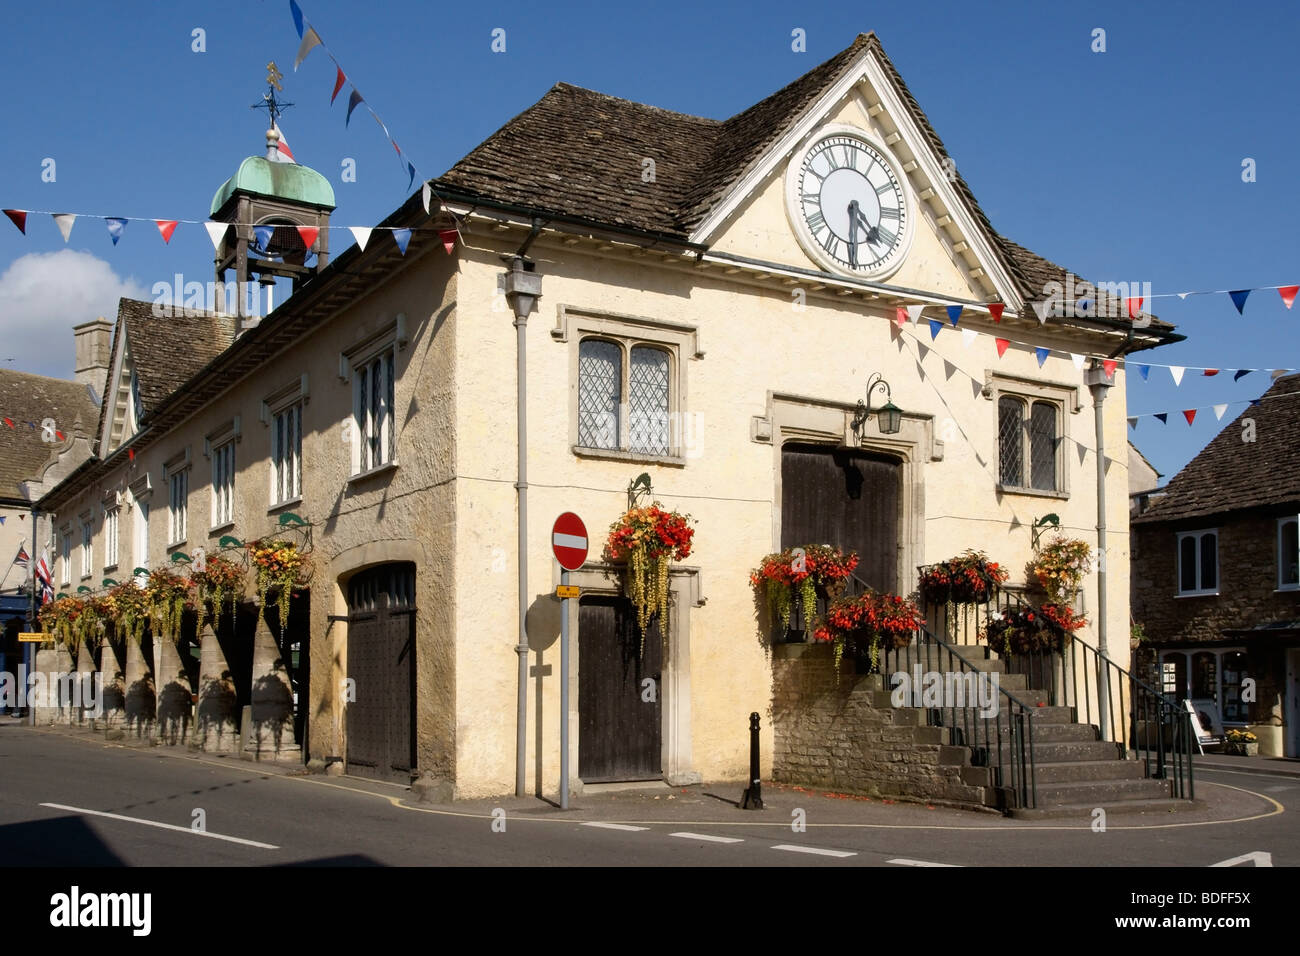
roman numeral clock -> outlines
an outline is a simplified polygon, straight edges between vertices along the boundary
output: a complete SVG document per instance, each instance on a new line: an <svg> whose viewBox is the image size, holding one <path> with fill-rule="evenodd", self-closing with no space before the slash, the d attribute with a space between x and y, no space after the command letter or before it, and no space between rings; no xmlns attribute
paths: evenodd
<svg viewBox="0 0 1300 956"><path fill-rule="evenodd" d="M896 163L883 149L853 127L837 126L826 129L794 155L786 174L787 210L801 244L811 257L830 271L875 278L889 274L900 265L910 243L913 219L905 182L896 171Z"/></svg>

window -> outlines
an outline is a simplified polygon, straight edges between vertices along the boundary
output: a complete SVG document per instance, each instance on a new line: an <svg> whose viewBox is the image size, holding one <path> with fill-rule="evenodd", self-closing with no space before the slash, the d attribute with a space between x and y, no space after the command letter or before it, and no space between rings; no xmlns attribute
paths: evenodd
<svg viewBox="0 0 1300 956"><path fill-rule="evenodd" d="M118 562L118 541L120 508L119 504L114 503L105 509L104 518L104 565L106 571L117 566Z"/></svg>
<svg viewBox="0 0 1300 956"><path fill-rule="evenodd" d="M71 583L71 526L66 526L60 534L59 552L61 561L61 583L67 585Z"/></svg>
<svg viewBox="0 0 1300 956"><path fill-rule="evenodd" d="M585 338L580 343L578 353L578 445L583 448L668 456L674 455L674 443L670 428L672 417L672 357L669 351L657 346L616 342L601 338Z"/></svg>
<svg viewBox="0 0 1300 956"><path fill-rule="evenodd" d="M1061 469L1059 450L1062 445L1059 432L1060 405L1051 401L1002 394L998 401L999 480L1007 488L1049 492L1061 491L1059 476Z"/></svg>
<svg viewBox="0 0 1300 956"><path fill-rule="evenodd" d="M211 453L212 473L212 527L217 528L222 527L233 522L233 491L235 472L235 443L233 438L213 448Z"/></svg>
<svg viewBox="0 0 1300 956"><path fill-rule="evenodd" d="M395 383L395 348L390 345L377 354L354 367L354 413L355 433L354 474L361 474L395 462L393 415Z"/></svg>
<svg viewBox="0 0 1300 956"><path fill-rule="evenodd" d="M168 540L172 545L184 542L187 538L189 468L185 468L168 474L169 493L169 507Z"/></svg>
<svg viewBox="0 0 1300 956"><path fill-rule="evenodd" d="M1177 537L1178 559L1178 595L1212 595L1218 593L1217 558L1217 530L1179 533Z"/></svg>
<svg viewBox="0 0 1300 956"><path fill-rule="evenodd" d="M302 464L302 402L297 402L273 414L271 441L271 505L277 505L299 498L301 494Z"/></svg>
<svg viewBox="0 0 1300 956"><path fill-rule="evenodd" d="M81 569L81 575L83 579L91 576L93 572L93 557L92 552L93 528L91 519L87 516L82 518L81 529L81 553L80 557Z"/></svg>
<svg viewBox="0 0 1300 956"><path fill-rule="evenodd" d="M149 564L149 547L148 536L149 514L150 509L147 501L137 499L135 503L135 524L134 557L135 567L148 568Z"/></svg>
<svg viewBox="0 0 1300 956"><path fill-rule="evenodd" d="M1278 524L1278 590L1292 590L1300 588L1300 534L1300 520L1296 517L1280 518Z"/></svg>

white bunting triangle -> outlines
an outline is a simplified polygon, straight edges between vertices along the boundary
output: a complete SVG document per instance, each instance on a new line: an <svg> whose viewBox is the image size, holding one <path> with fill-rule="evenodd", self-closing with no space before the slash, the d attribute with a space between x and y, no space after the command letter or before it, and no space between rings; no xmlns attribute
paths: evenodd
<svg viewBox="0 0 1300 956"><path fill-rule="evenodd" d="M205 222L205 228L216 251L220 252L221 244L228 227L228 223L210 222Z"/></svg>
<svg viewBox="0 0 1300 956"><path fill-rule="evenodd" d="M1070 353L1071 359L1074 365L1077 370L1082 370L1085 358L1082 354Z"/></svg>
<svg viewBox="0 0 1300 956"><path fill-rule="evenodd" d="M70 233L77 217L76 214L51 214L66 244L69 241Z"/></svg>
<svg viewBox="0 0 1300 956"><path fill-rule="evenodd" d="M915 324L920 322L919 321L925 305L909 305L906 308L909 319Z"/></svg>
<svg viewBox="0 0 1300 956"><path fill-rule="evenodd" d="M359 249L364 251L367 243L372 231L372 227L361 227L354 226L348 227L352 233Z"/></svg>
<svg viewBox="0 0 1300 956"><path fill-rule="evenodd" d="M430 215L432 190L427 181L422 186L422 197L423 207L426 215Z"/></svg>
<svg viewBox="0 0 1300 956"><path fill-rule="evenodd" d="M1189 292L1182 292L1177 294L1181 300L1185 300L1186 297L1192 293Z"/></svg>
<svg viewBox="0 0 1300 956"><path fill-rule="evenodd" d="M978 338L978 331L971 329L960 329L964 348L970 348Z"/></svg>
<svg viewBox="0 0 1300 956"><path fill-rule="evenodd" d="M1221 420L1229 406L1225 403L1222 404L1217 404L1213 406L1216 416L1216 420Z"/></svg>
<svg viewBox="0 0 1300 956"><path fill-rule="evenodd" d="M1049 303L1046 299L1044 301L1030 303L1041 324L1045 324Z"/></svg>
<svg viewBox="0 0 1300 956"><path fill-rule="evenodd" d="M1185 369L1184 367L1176 366L1170 366L1169 369L1174 382L1176 386L1180 385Z"/></svg>

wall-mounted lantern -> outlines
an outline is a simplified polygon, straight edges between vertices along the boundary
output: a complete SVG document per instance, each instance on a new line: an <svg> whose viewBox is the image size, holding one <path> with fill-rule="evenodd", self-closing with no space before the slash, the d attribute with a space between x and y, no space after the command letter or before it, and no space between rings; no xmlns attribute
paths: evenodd
<svg viewBox="0 0 1300 956"><path fill-rule="evenodd" d="M902 414L901 410L892 403L890 386L879 373L875 373L868 382L866 397L866 401L859 400L852 424L855 431L860 431L864 423L874 415L878 418L879 431L884 435L896 434L900 431ZM879 408L873 409L871 405L872 392L883 387L887 402Z"/></svg>

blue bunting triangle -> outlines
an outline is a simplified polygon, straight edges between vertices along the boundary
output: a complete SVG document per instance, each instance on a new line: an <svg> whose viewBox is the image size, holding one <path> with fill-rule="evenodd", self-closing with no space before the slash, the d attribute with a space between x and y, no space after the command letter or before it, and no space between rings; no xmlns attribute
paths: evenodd
<svg viewBox="0 0 1300 956"><path fill-rule="evenodd" d="M1238 369L1234 375L1234 382L1239 381L1240 379L1254 371L1253 369Z"/></svg>
<svg viewBox="0 0 1300 956"><path fill-rule="evenodd" d="M110 236L114 245L116 245L122 236L127 221L123 218L107 217L105 219Z"/></svg>
<svg viewBox="0 0 1300 956"><path fill-rule="evenodd" d="M937 337L943 326L941 320L931 319L928 321L932 338L933 341Z"/></svg>
<svg viewBox="0 0 1300 956"><path fill-rule="evenodd" d="M1046 347L1036 347L1035 352L1037 356L1039 366L1042 367L1050 353L1050 349Z"/></svg>
<svg viewBox="0 0 1300 956"><path fill-rule="evenodd" d="M401 252L404 256L412 234L412 230L408 228L393 229L393 236L398 247Z"/></svg>
<svg viewBox="0 0 1300 956"><path fill-rule="evenodd" d="M360 93L353 87L350 97L345 122L345 129L350 123L350 118L356 106L365 101Z"/></svg>
<svg viewBox="0 0 1300 956"><path fill-rule="evenodd" d="M1232 301L1240 314L1244 314L1244 306L1250 291L1249 289L1246 290L1235 290L1228 293Z"/></svg>
<svg viewBox="0 0 1300 956"><path fill-rule="evenodd" d="M412 163L408 161L407 166L409 174L408 185L408 191L411 189L416 172L416 170Z"/></svg>
<svg viewBox="0 0 1300 956"><path fill-rule="evenodd" d="M957 327L959 319L963 311L963 307L959 305L949 305L946 309L949 320L953 327Z"/></svg>
<svg viewBox="0 0 1300 956"><path fill-rule="evenodd" d="M1153 416L1157 419L1163 424L1167 424L1167 413L1157 413Z"/></svg>
<svg viewBox="0 0 1300 956"><path fill-rule="evenodd" d="M296 31L301 40L303 36L304 29L303 20L303 14L296 0L290 0L291 13L293 18Z"/></svg>
<svg viewBox="0 0 1300 956"><path fill-rule="evenodd" d="M1149 380L1150 365L1138 365L1137 368L1143 380L1145 381Z"/></svg>
<svg viewBox="0 0 1300 956"><path fill-rule="evenodd" d="M1257 398L1249 400L1252 407L1256 407L1260 406L1261 400Z"/></svg>
<svg viewBox="0 0 1300 956"><path fill-rule="evenodd" d="M255 248L263 251L267 250L274 233L274 227L268 225L254 226L255 240Z"/></svg>

